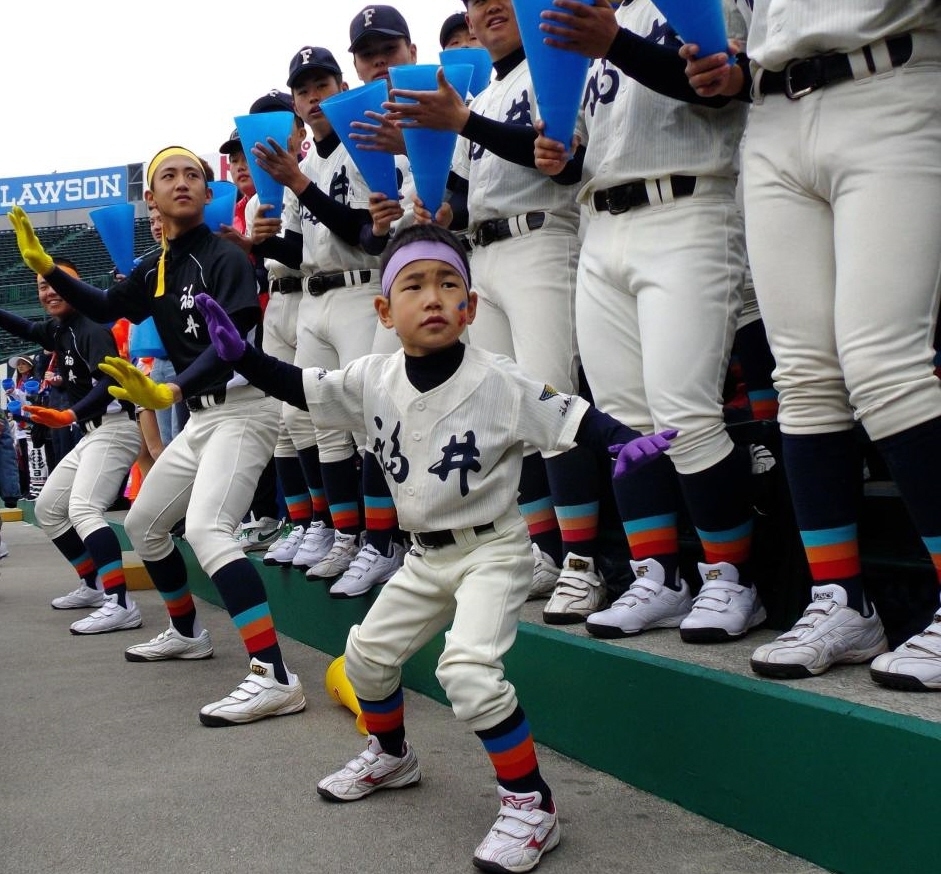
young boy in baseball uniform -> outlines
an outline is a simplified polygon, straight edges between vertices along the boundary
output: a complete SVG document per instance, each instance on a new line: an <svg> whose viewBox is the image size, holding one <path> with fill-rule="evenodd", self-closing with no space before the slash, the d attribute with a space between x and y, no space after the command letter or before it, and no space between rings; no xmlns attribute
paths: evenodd
<svg viewBox="0 0 941 874"><path fill-rule="evenodd" d="M526 377L510 359L461 344L459 337L477 313L466 254L454 235L436 225L415 225L396 236L383 256L381 294L374 303L382 325L397 332L403 348L394 354L364 356L340 370L293 367L259 353L246 344L220 307L205 295L199 298L219 355L254 383L309 411L312 419L335 427L365 428L385 471L404 528L410 532L413 545L401 569L388 581L360 625L352 626L346 648L346 671L360 701L369 734L366 751L318 783L318 792L329 801L355 801L375 791L415 785L421 777L417 756L405 739L400 665L449 625L436 673L457 715L480 737L496 771L501 805L497 821L475 851L474 864L491 871L530 871L559 841L559 824L551 791L539 771L532 735L514 689L503 674L503 657L514 642L519 616L531 584L533 561L526 527L515 500L524 443L563 451L581 440L618 453L618 466L626 472L661 454L672 434L641 436L577 398Z"/></svg>
<svg viewBox="0 0 941 874"><path fill-rule="evenodd" d="M44 276L37 275L38 299L49 317L37 323L0 309L0 328L55 352L56 368L70 403L67 410L28 405L23 408L32 421L56 429L78 423L86 436L54 467L35 503L36 521L82 580L75 590L51 601L54 609L97 608L88 616L71 624L72 634L97 634L141 627L140 611L127 592L120 542L103 515L118 494L125 476L140 451L141 440L132 405L112 399L106 388L114 383L97 368L104 357L119 354L112 331L79 313L57 294ZM79 274L73 263L57 258L57 269L78 279Z"/></svg>
<svg viewBox="0 0 941 874"><path fill-rule="evenodd" d="M172 393L168 384L156 384L127 362L151 390L139 405L159 409L185 398L192 414L182 431L160 455L125 520L126 532L167 605L171 626L149 642L130 647L125 654L129 661L209 658L213 651L208 631L201 624L187 583L186 564L169 531L185 515L187 539L203 569L214 582L250 656L250 674L231 694L200 709L200 721L209 726L233 725L300 711L307 705L300 681L284 664L263 583L254 565L232 535L249 507L261 470L271 456L278 431L279 404L220 363L212 349L204 321L194 303L199 292L211 293L248 337L260 319L257 286L252 263L236 245L213 234L203 222L204 207L211 195L200 158L189 150L175 145L159 151L147 167L148 201L155 203L162 217L164 248L141 262L128 277L104 291L81 282L52 265L22 209L11 212L21 254L28 265L46 278L59 294L95 321L106 323L123 316L136 323L152 315L177 374ZM105 363L103 373L114 376L114 369Z"/></svg>

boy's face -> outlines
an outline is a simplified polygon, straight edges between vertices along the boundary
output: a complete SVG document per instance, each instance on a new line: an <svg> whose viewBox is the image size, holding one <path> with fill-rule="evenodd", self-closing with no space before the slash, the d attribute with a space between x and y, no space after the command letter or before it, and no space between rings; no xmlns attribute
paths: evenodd
<svg viewBox="0 0 941 874"><path fill-rule="evenodd" d="M161 162L153 176L151 190L148 194L148 205L154 203L165 223L172 221L188 226L201 222L205 205L211 197L201 165L185 155L174 155Z"/></svg>
<svg viewBox="0 0 941 874"><path fill-rule="evenodd" d="M392 283L389 298L376 297L375 305L380 321L385 327L394 329L407 355L424 356L452 345L458 341L467 326L473 322L478 298L475 292L469 292L461 275L448 262L432 259L425 259L405 264Z"/></svg>
<svg viewBox="0 0 941 874"><path fill-rule="evenodd" d="M448 38L446 43L443 48L445 50L454 48L469 47L479 47L480 43L477 37L470 33L469 29L465 27L463 28L459 27L452 31Z"/></svg>
<svg viewBox="0 0 941 874"><path fill-rule="evenodd" d="M240 195L251 197L255 192L255 187L251 177L248 162L244 152L240 150L229 153L228 159L229 165L229 170L232 180L239 190Z"/></svg>
<svg viewBox="0 0 941 874"><path fill-rule="evenodd" d="M403 37L390 37L375 35L361 40L353 54L354 66L361 81L366 84L380 78L389 79L388 68L394 66L416 64L417 48Z"/></svg>
<svg viewBox="0 0 941 874"><path fill-rule="evenodd" d="M37 275L37 285L39 302L48 315L55 318L62 318L74 311L73 307L60 297L55 290L42 275ZM78 279L78 274L67 265L59 265L59 269ZM18 363L17 370L23 373L27 368L22 368Z"/></svg>
<svg viewBox="0 0 941 874"><path fill-rule="evenodd" d="M162 220L159 212L154 205L149 208L149 223L152 236L155 242L160 243L163 235L162 230Z"/></svg>
<svg viewBox="0 0 941 874"><path fill-rule="evenodd" d="M331 125L320 109L320 102L349 88L345 82L340 82L335 74L326 71L312 70L298 78L291 90L296 112L311 129L315 139L321 140L331 132Z"/></svg>
<svg viewBox="0 0 941 874"><path fill-rule="evenodd" d="M511 0L467 0L467 19L471 34L479 40L479 44L488 49L492 59L499 60L518 49L522 44L517 22Z"/></svg>

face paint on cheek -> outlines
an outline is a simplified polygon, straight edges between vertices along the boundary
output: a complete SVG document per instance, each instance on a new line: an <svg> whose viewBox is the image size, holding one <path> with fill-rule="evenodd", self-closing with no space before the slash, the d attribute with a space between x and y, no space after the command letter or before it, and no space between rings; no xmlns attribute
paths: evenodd
<svg viewBox="0 0 941 874"><path fill-rule="evenodd" d="M467 301L463 301L457 306L458 312L458 322L462 327L466 326L467 320L467 316L466 312L467 308Z"/></svg>

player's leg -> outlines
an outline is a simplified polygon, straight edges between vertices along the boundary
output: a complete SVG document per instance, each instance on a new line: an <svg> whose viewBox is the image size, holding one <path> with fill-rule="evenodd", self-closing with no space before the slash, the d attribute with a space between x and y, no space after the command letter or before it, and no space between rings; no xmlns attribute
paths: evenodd
<svg viewBox="0 0 941 874"><path fill-rule="evenodd" d="M857 535L858 505L862 476L862 463L835 337L835 264L833 213L822 192L813 191L816 180L802 177L801 168L811 157L805 154L805 116L812 108L783 100L758 103L750 120L744 155L745 209L750 261L761 311L775 360L783 461L797 522L814 585L809 606L793 630L753 652L751 663L756 672L773 676L806 676L824 671L836 661L866 649L869 636L878 637L875 615L863 591ZM840 641L832 637L831 627L839 633Z"/></svg>
<svg viewBox="0 0 941 874"><path fill-rule="evenodd" d="M69 501L69 513L72 523L97 567L104 591L105 600L101 607L82 620L73 623L71 629L74 634L94 634L141 627L140 611L127 592L121 545L116 535L104 517L104 513L113 502L123 483L124 477L140 451L141 435L137 422L122 414L106 416L98 428L84 438L82 456L75 475Z"/></svg>

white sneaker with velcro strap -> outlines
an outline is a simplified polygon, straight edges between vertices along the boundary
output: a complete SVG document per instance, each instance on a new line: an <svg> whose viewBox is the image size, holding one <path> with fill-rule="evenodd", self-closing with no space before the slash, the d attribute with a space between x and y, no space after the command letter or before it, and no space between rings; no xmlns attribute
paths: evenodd
<svg viewBox="0 0 941 874"><path fill-rule="evenodd" d="M328 528L323 521L314 521L308 527L291 563L293 567L306 570L316 564L329 552L333 545L335 532L333 528Z"/></svg>
<svg viewBox="0 0 941 874"><path fill-rule="evenodd" d="M95 608L100 607L104 602L104 591L90 587L83 582L79 587L65 595L52 599L51 606L55 609L64 610L68 609Z"/></svg>
<svg viewBox="0 0 941 874"><path fill-rule="evenodd" d="M603 608L606 600L606 591L601 575L596 570L593 559L569 553L565 558L556 586L543 612L543 620L548 624L572 624L584 621L587 617Z"/></svg>
<svg viewBox="0 0 941 874"><path fill-rule="evenodd" d="M498 817L488 833L475 850L473 861L476 868L492 872L527 872L536 868L544 854L556 848L560 841L560 827L554 803L551 811L541 810L542 795L538 792L512 793L498 785L500 804Z"/></svg>

